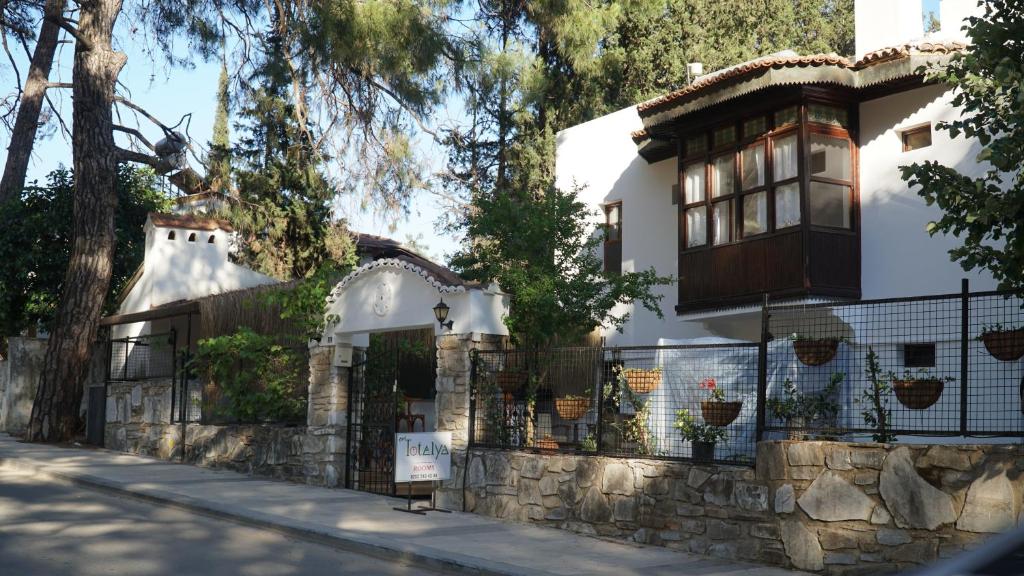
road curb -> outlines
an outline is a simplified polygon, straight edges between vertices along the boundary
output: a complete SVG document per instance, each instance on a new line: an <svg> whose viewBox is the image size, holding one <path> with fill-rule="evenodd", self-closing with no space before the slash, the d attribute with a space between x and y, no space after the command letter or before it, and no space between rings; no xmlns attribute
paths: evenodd
<svg viewBox="0 0 1024 576"><path fill-rule="evenodd" d="M319 529L313 525L278 516L250 511L243 514L204 500L157 490L132 489L121 483L86 474L57 472L33 460L0 454L0 467L29 472L45 480L84 488L178 509L255 528L270 530L287 536L341 550L358 553L388 561L467 574L490 576L541 576L554 574L452 553L445 555L435 554L433 549L425 549L387 539L357 534L340 534Z"/></svg>

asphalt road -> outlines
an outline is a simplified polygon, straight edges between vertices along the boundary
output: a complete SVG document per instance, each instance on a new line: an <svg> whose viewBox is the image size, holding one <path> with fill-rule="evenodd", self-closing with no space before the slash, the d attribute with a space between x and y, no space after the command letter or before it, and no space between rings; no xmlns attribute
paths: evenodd
<svg viewBox="0 0 1024 576"><path fill-rule="evenodd" d="M276 533L104 493L39 480L28 473L0 469L0 574L13 576L104 575L232 575L253 576L316 575L433 576L439 573L295 539Z"/></svg>

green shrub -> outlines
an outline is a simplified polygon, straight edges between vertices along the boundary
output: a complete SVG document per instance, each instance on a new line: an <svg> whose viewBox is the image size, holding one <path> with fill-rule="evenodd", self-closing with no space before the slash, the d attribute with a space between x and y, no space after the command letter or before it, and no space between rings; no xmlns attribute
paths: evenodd
<svg viewBox="0 0 1024 576"><path fill-rule="evenodd" d="M244 326L232 334L201 340L198 344L198 352L190 363L190 368L204 381L217 387L222 394L221 403L206 409L214 411L209 416L244 422L291 422L304 420L307 400L298 393L302 367L306 360L303 354L295 350L276 344L271 337L259 334Z"/></svg>

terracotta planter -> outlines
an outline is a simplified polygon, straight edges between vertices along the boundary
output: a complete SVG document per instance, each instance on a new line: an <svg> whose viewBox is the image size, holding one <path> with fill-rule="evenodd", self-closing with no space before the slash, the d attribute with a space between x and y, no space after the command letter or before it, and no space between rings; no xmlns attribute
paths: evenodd
<svg viewBox="0 0 1024 576"><path fill-rule="evenodd" d="M589 408L590 402L590 398L556 398L555 403L556 409L560 417L565 420L578 420L584 416Z"/></svg>
<svg viewBox="0 0 1024 576"><path fill-rule="evenodd" d="M833 359L837 351L839 341L834 339L818 339L816 340L797 340L793 341L794 350L799 360L804 364L808 366L819 366L828 362Z"/></svg>
<svg viewBox="0 0 1024 576"><path fill-rule="evenodd" d="M647 394L655 390L660 384L662 380L662 375L660 371L651 371L639 369L629 369L624 372L629 387L634 393L641 394Z"/></svg>
<svg viewBox="0 0 1024 576"><path fill-rule="evenodd" d="M927 379L899 380L893 380L893 389L897 398L902 405L909 409L918 410L929 408L939 400L944 389L944 384L941 380L934 378Z"/></svg>
<svg viewBox="0 0 1024 576"><path fill-rule="evenodd" d="M716 443L712 442L706 442L692 441L692 460L695 462L709 463L714 461L714 458Z"/></svg>
<svg viewBox="0 0 1024 576"><path fill-rule="evenodd" d="M495 374L495 381L500 390L507 393L515 393L519 391L526 379L526 373L515 371L503 370Z"/></svg>
<svg viewBox="0 0 1024 576"><path fill-rule="evenodd" d="M724 402L718 402L707 400L701 402L701 410L703 418L706 423L715 426L726 426L732 423L739 415L742 407L742 401Z"/></svg>
<svg viewBox="0 0 1024 576"><path fill-rule="evenodd" d="M981 337L983 343L989 354L998 360L1003 361L1014 361L1018 360L1024 356L1024 328L1013 330L985 332Z"/></svg>
<svg viewBox="0 0 1024 576"><path fill-rule="evenodd" d="M550 435L546 435L542 440L537 441L536 446L541 452L546 453L552 453L558 450L559 446L558 442L553 439Z"/></svg>

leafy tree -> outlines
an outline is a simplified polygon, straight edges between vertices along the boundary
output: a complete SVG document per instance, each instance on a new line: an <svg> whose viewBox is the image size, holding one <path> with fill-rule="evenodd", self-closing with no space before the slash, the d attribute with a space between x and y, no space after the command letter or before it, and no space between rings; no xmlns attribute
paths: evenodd
<svg viewBox="0 0 1024 576"><path fill-rule="evenodd" d="M50 330L64 283L71 247L74 194L73 172L62 168L49 173L46 186L35 185L25 188L20 197L7 201L0 210L0 258L5 264L0 271L0 335L18 334L39 326ZM153 170L123 166L119 169L117 183L118 207L116 219L116 249L112 272L111 289L106 296L106 311L113 311L117 295L143 261L145 246L143 226L149 212L167 210L171 200L158 188Z"/></svg>
<svg viewBox="0 0 1024 576"><path fill-rule="evenodd" d="M237 200L227 214L240 233L242 240L238 257L244 263L257 270L283 280L309 277L326 261L343 261L354 251L345 226L333 218L332 201L337 193L334 185L324 173L325 152L316 144L317 138L307 138L315 132L303 120L298 111L309 106L302 96L291 93L291 80L283 52L283 37L273 32L264 39L261 63L248 83L250 87L240 111L242 133L233 154L238 163L235 175L237 186Z"/></svg>
<svg viewBox="0 0 1024 576"><path fill-rule="evenodd" d="M466 276L483 281L495 281L513 297L513 306L504 321L518 342L531 346L542 346L558 337L569 341L584 336L600 325L619 327L628 319L628 313L619 314L611 312L616 305L637 302L660 316L659 298L650 292L653 287L670 281L651 270L617 275L604 273L602 262L596 250L603 237L589 222L593 214L578 197L578 190L564 191L551 187L535 199L512 193L500 193L478 196L474 206L477 216L469 223L468 234L478 240L471 248L454 256L452 264Z"/></svg>
<svg viewBox="0 0 1024 576"><path fill-rule="evenodd" d="M1024 42L1024 3L1020 0L993 0L985 3L983 17L969 17L967 31L971 43L965 52L954 55L947 66L930 70L927 78L954 86L953 104L963 110L960 119L936 124L936 129L948 132L951 137L976 138L982 147L975 160L986 169L979 175L967 174L934 160L902 167L903 178L931 205L937 205L943 213L939 220L928 223L929 234L953 234L964 243L950 251L951 259L960 263L964 270L985 269L998 280L1000 288L1024 293L1024 173L1020 170L1024 162Z"/></svg>

